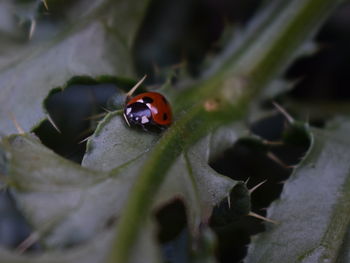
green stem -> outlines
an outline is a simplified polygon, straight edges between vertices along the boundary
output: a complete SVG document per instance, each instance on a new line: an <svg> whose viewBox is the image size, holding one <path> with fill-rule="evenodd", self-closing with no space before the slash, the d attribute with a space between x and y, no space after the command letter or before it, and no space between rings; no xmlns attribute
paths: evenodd
<svg viewBox="0 0 350 263"><path fill-rule="evenodd" d="M201 137L220 125L241 118L248 108L250 103L265 86L285 68L296 54L296 50L302 46L306 39L310 39L322 22L341 1L337 0L293 0L286 4L273 6L274 20L268 17L262 23L263 27L257 32L253 32L251 36L229 55L227 60L211 74L207 76L206 80L180 94L174 112L179 114L179 120L164 134L155 147L140 172L139 178L135 184L118 225L118 232L115 237L108 260L109 263L124 263L128 262L138 235L147 217L159 188L164 180L168 170L176 159L186 147L192 145Z"/></svg>

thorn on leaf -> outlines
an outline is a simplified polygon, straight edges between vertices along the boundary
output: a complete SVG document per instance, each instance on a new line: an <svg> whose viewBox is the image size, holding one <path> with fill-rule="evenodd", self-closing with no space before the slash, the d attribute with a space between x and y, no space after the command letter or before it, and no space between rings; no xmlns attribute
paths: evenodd
<svg viewBox="0 0 350 263"><path fill-rule="evenodd" d="M10 114L10 118L12 121L17 130L18 133L22 135L26 133L25 132L23 128L21 127L17 121L17 120L13 114L11 112Z"/></svg>
<svg viewBox="0 0 350 263"><path fill-rule="evenodd" d="M283 107L276 102L272 102L272 103L277 109L287 120L290 124L293 124L295 120L294 119Z"/></svg>
<svg viewBox="0 0 350 263"><path fill-rule="evenodd" d="M280 223L276 221L260 215L251 211L252 212L249 212L248 216L254 217L258 219L260 219L267 222L275 224L279 224Z"/></svg>

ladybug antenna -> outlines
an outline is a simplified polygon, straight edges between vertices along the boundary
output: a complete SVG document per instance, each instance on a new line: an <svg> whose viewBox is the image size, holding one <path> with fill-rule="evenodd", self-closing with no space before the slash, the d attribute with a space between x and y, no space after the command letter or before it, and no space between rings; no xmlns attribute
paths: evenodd
<svg viewBox="0 0 350 263"><path fill-rule="evenodd" d="M148 75L144 75L144 77L137 82L126 95L127 97L131 97L132 95L136 90L143 82L146 78L147 76Z"/></svg>

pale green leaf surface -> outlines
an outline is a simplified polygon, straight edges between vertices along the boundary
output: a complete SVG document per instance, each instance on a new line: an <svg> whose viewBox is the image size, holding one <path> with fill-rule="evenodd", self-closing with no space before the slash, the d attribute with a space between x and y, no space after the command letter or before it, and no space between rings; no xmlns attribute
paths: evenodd
<svg viewBox="0 0 350 263"><path fill-rule="evenodd" d="M7 37L9 37L15 35L16 28L16 24L15 19L11 14L13 10L13 5L11 1L7 1L3 0L0 4L0 36Z"/></svg>
<svg viewBox="0 0 350 263"><path fill-rule="evenodd" d="M350 167L350 157L349 153L350 141L348 137L350 130L350 122L342 120L326 130L313 130L314 142L312 147L306 158L285 184L280 200L274 202L268 210L268 217L272 218L280 223L271 227L264 233L255 238L251 245L245 262L322 262L336 262L340 249L348 231L350 219L350 199L349 195L350 183L349 173Z"/></svg>
<svg viewBox="0 0 350 263"><path fill-rule="evenodd" d="M17 204L35 230L40 236L40 241L46 245L54 248L83 243L83 248L69 250L61 256L57 257L56 253L45 253L41 256L35 257L32 262L99 262L106 256L113 231L108 230L108 222L117 220L123 205L128 196L136 171L139 167L135 164L113 171L113 176L101 171L97 172L79 166L58 156L46 148L33 136L14 136L5 141L4 146L9 156L6 162L10 168L8 172L9 182L13 187L12 192ZM154 238L155 229L148 224L141 233L135 247L138 256L134 257L131 262L140 262L146 258L152 262L158 262L160 257ZM14 259L8 262L21 262L22 258L12 255ZM118 172L129 175L129 176L117 177ZM97 244L95 240L99 240L104 245ZM91 257L91 253L99 254Z"/></svg>
<svg viewBox="0 0 350 263"><path fill-rule="evenodd" d="M158 207L175 198L179 198L183 200L187 208L187 212L189 228L194 236L198 236L199 227L201 222L208 222L213 206L225 198L235 183L235 182L224 176L217 174L208 164L209 159L217 155L219 152L232 146L244 129L238 125L222 128L204 138L191 149L186 151L178 157L176 161L168 172L166 179L154 201L153 207ZM121 165L120 159L125 161L134 160L130 165L142 165L147 158L151 146L157 143L157 138L162 135L157 135L138 131L131 128L127 127L123 118L116 113L108 115L100 124L95 133L89 140L87 153L84 159L83 164L94 169L98 168L102 170L112 170L113 174L117 165ZM128 174L123 174L123 177L128 177ZM143 158L138 158L141 153ZM180 144L176 147L182 147Z"/></svg>
<svg viewBox="0 0 350 263"><path fill-rule="evenodd" d="M128 195L132 177L128 178L111 177L107 174L102 172L94 172L70 162L58 156L40 144L37 140L27 136L17 136L12 140L9 152L11 152L9 178L10 182L13 186L15 199L27 218L37 231L44 233L46 244L50 246L63 246L70 243L76 243L88 239L104 226L107 220L118 216L118 212ZM125 174L127 169L131 174L135 174L135 165L119 170Z"/></svg>
<svg viewBox="0 0 350 263"><path fill-rule="evenodd" d="M214 171L207 163L220 153L234 144L234 143L245 130L239 125L229 125L221 128L205 137L192 147L185 153L181 155L169 171L169 174L160 190L159 197L155 200L169 199L174 196L179 196L183 198L189 209L187 210L190 230L195 233L198 229L200 223L208 221L212 208L228 195L230 191L235 184L233 180Z"/></svg>
<svg viewBox="0 0 350 263"><path fill-rule="evenodd" d="M83 17L79 17L79 21L74 21L73 27L69 30L62 30L55 36L47 40L32 44L18 44L13 48L1 48L7 51L0 55L0 132L6 134L16 133L16 130L11 120L11 115L15 118L25 131L29 131L36 125L45 118L45 114L42 103L51 89L63 86L72 76L83 75L95 76L109 74L123 76L131 76L133 72L130 54L130 50L134 36L143 17L143 13L148 1L99 1L98 4L93 4L94 9L90 10L90 1L83 1L90 11ZM115 27L123 17L123 26ZM119 32L115 28L120 28Z"/></svg>
<svg viewBox="0 0 350 263"><path fill-rule="evenodd" d="M117 219L127 198L137 171L144 160L144 156L139 156L150 146L146 144L137 144L134 152L127 154L133 161L115 168L114 155L112 154L103 157L109 157L113 168L109 174L101 171L93 171L74 164L58 156L40 144L38 140L31 136L14 136L6 140L5 147L10 154L10 182L13 186L13 193L17 203L34 228L41 236L45 244L51 247L58 247L82 242L91 238L106 227L108 220ZM201 158L193 151L189 151L186 158L182 156L170 171L169 180L164 185L157 199L156 206L160 205L169 200L181 196L189 208L190 225L194 234L198 231L198 227L201 221L208 220L212 207L226 196L234 184L233 181L214 172L207 164L208 154ZM115 140L126 137L134 132L133 138L152 137L152 142L157 136L131 130L125 126L123 118L116 114L109 114L101 124L96 132L97 136L111 135L110 130L121 133L118 137L109 136L105 137L104 144L110 144ZM221 139L226 138L226 143L220 147L229 147L237 138L232 127L227 127L219 132ZM218 136L214 134L202 140L195 148L207 151L207 146L217 140ZM122 152L129 145L121 145L115 141L114 149L110 149L110 153ZM154 251L153 256L157 255L157 249L145 249L145 246L140 246L139 250ZM91 147L90 152L99 151L99 148ZM150 238L141 233L139 239ZM147 242L155 248L155 241ZM141 258L137 257L134 262ZM101 160L99 155L97 160ZM147 232L148 227L144 227Z"/></svg>
<svg viewBox="0 0 350 263"><path fill-rule="evenodd" d="M211 212L211 208L225 197L234 185L234 181L215 172L208 164L209 159L228 147L232 146L244 129L238 125L230 125L222 128L204 138L191 149L181 155L173 165L155 201L155 206L158 206L174 198L181 198L188 207L188 213L190 229L195 232L198 228L200 222L207 220ZM111 113L101 122L93 136L89 140L88 145L88 149L83 161L83 165L95 169L99 169L104 171L113 169L130 161L136 160L129 165L141 165L151 148L156 142L160 135L149 133L131 128L127 126L123 118L117 113ZM130 175L123 174L123 178ZM142 155L145 158L138 158Z"/></svg>
<svg viewBox="0 0 350 263"><path fill-rule="evenodd" d="M105 231L97 235L95 239L88 243L73 249L68 249L63 252L60 250L48 252L36 255L20 255L11 251L7 250L3 248L0 248L0 257L2 262L11 263L74 263L78 262L91 263L99 263L105 261L105 256L108 251L108 246L105 245L110 241L112 237L110 231Z"/></svg>
<svg viewBox="0 0 350 263"><path fill-rule="evenodd" d="M115 112L114 113L110 113L101 121L92 137L88 140L87 149L82 162L82 166L97 170L108 171L133 160L150 150L159 137L154 134L148 133L134 129L129 128L123 118L121 113Z"/></svg>
<svg viewBox="0 0 350 263"><path fill-rule="evenodd" d="M113 232L108 229L97 233L95 237L87 242L72 248L67 248L64 250L57 250L49 251L39 254L29 255L20 255L11 251L1 248L0 249L0 254L1 262L12 263L75 263L79 262L90 263L98 263L105 262L108 253L109 245L113 237ZM135 245L135 251L137 251L130 260L130 263L140 263L149 262L156 263L161 262L158 247L155 247L154 235L154 231L152 227L145 227Z"/></svg>

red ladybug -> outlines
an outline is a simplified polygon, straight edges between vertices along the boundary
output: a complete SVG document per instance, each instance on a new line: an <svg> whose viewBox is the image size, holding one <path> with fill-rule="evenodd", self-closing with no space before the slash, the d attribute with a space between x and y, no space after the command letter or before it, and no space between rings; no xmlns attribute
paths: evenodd
<svg viewBox="0 0 350 263"><path fill-rule="evenodd" d="M126 121L129 126L133 125L140 126L146 131L153 130L163 129L169 126L172 122L172 113L170 105L166 99L162 94L155 92L149 92L143 93L131 98L130 95L139 85L136 85L127 95L126 104L124 110L124 117Z"/></svg>

